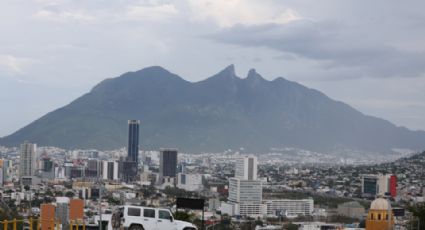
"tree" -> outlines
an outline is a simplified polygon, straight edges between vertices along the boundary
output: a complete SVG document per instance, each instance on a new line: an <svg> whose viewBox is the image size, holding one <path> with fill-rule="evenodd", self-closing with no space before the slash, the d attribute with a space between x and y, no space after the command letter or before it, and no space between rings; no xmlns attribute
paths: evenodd
<svg viewBox="0 0 425 230"><path fill-rule="evenodd" d="M63 192L61 191L56 191L55 194L56 197L61 196L63 196Z"/></svg>
<svg viewBox="0 0 425 230"><path fill-rule="evenodd" d="M425 230L425 205L424 203L416 204L416 205L409 208L409 211L411 211L414 217L415 216L417 218L412 225L417 226L419 226L419 230Z"/></svg>
<svg viewBox="0 0 425 230"><path fill-rule="evenodd" d="M193 217L193 214L189 214L188 212L176 211L174 215L174 218L177 220L185 221L190 222Z"/></svg>
<svg viewBox="0 0 425 230"><path fill-rule="evenodd" d="M257 225L262 226L263 226L263 221L262 221L259 219L258 218L255 222L256 227Z"/></svg>
<svg viewBox="0 0 425 230"><path fill-rule="evenodd" d="M295 224L291 223L287 223L289 224L286 224L284 229L291 230L298 230L299 228L299 226Z"/></svg>
<svg viewBox="0 0 425 230"><path fill-rule="evenodd" d="M54 195L52 191L49 189L45 192L45 196L53 196Z"/></svg>
<svg viewBox="0 0 425 230"><path fill-rule="evenodd" d="M66 197L73 198L75 196L74 192L70 191L67 191L65 194Z"/></svg>
<svg viewBox="0 0 425 230"><path fill-rule="evenodd" d="M148 198L153 195L155 194L156 190L154 186L146 186L142 187L141 191L143 195L144 198Z"/></svg>

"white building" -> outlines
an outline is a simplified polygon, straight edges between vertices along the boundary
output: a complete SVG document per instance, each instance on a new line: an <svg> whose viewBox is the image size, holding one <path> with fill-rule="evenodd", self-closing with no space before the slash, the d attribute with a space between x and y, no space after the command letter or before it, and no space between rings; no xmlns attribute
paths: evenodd
<svg viewBox="0 0 425 230"><path fill-rule="evenodd" d="M390 179L392 175L393 174L379 174L378 177L378 194L380 195L384 195L388 193L390 193Z"/></svg>
<svg viewBox="0 0 425 230"><path fill-rule="evenodd" d="M35 174L36 160L36 144L26 142L22 144L21 145L20 159L19 166L19 176L20 178L24 176L32 176Z"/></svg>
<svg viewBox="0 0 425 230"><path fill-rule="evenodd" d="M257 158L253 156L239 158L236 162L235 177L229 179L229 190L228 203L226 207L230 205L233 206L230 208L226 208L226 210L232 210L233 213L228 214L235 215L248 216L255 217L262 216L263 212L262 195L262 181L257 179Z"/></svg>
<svg viewBox="0 0 425 230"><path fill-rule="evenodd" d="M257 180L257 158L252 156L246 156L244 157L236 160L235 167L235 178L238 178L244 180Z"/></svg>
<svg viewBox="0 0 425 230"><path fill-rule="evenodd" d="M200 174L191 174L179 173L177 176L177 187L181 189L183 189L187 191L198 191L203 189L203 183L202 185L203 176Z"/></svg>
<svg viewBox="0 0 425 230"><path fill-rule="evenodd" d="M333 223L315 222L295 222L293 223L299 226L298 230L318 230L325 229L332 230L343 229L343 224Z"/></svg>
<svg viewBox="0 0 425 230"><path fill-rule="evenodd" d="M266 214L269 216L278 216L278 212L284 212L289 216L307 216L312 215L312 214L314 210L314 203L313 199L303 199L299 200L285 199L280 199L278 200L265 200L264 203L266 206Z"/></svg>
<svg viewBox="0 0 425 230"><path fill-rule="evenodd" d="M102 161L102 170L101 168L102 179L107 180L118 180L118 162L114 161Z"/></svg>

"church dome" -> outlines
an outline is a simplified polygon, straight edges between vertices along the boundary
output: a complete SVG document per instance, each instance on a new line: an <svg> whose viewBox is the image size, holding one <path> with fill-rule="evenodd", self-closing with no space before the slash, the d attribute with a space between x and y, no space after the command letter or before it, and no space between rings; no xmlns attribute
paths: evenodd
<svg viewBox="0 0 425 230"><path fill-rule="evenodd" d="M387 210L391 209L391 204L386 199L382 198L376 198L371 204L370 209L373 210Z"/></svg>

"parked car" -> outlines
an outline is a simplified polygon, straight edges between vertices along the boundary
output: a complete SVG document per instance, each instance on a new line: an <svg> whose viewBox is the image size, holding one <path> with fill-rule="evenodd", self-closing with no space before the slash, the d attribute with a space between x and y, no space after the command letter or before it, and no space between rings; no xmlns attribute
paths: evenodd
<svg viewBox="0 0 425 230"><path fill-rule="evenodd" d="M122 227L126 230L197 230L197 227L191 223L183 221L175 220L170 211L166 209L161 208L157 208L138 206L134 206L126 205L118 208L113 214L111 219L111 223L113 228L118 228Z"/></svg>

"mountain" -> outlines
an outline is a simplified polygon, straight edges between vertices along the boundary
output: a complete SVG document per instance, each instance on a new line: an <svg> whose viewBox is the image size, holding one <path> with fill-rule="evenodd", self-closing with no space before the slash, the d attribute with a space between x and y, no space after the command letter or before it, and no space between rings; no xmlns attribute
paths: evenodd
<svg viewBox="0 0 425 230"><path fill-rule="evenodd" d="M26 140L43 145L49 145L67 148L86 148L111 149L126 146L127 132L127 119L141 119L141 149L157 149L161 147L175 147L185 152L207 151L212 152L243 148L250 152L267 152L272 148L293 147L316 151L331 151L347 149L375 152L385 152L393 148L425 149L425 131L411 131L405 128L396 126L385 120L365 115L341 102L335 101L318 91L278 77L272 81L266 80L254 70L250 70L247 77L243 79L236 76L233 64L215 75L205 80L192 83L160 67L150 67L134 72L128 72L118 77L102 81L89 92L65 106L49 113L12 134L0 139L0 145L16 146Z"/></svg>

